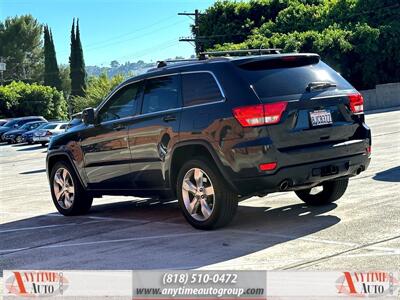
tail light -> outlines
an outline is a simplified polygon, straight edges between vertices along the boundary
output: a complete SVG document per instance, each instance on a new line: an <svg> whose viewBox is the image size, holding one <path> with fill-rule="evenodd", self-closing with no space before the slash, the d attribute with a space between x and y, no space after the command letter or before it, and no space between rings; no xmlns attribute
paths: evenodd
<svg viewBox="0 0 400 300"><path fill-rule="evenodd" d="M259 165L259 169L262 171L268 171L273 170L277 167L277 163L275 162L269 162L271 163L267 163L261 164Z"/></svg>
<svg viewBox="0 0 400 300"><path fill-rule="evenodd" d="M285 110L287 106L287 102L274 102L276 103L263 104L248 106L240 107L233 109L233 115L243 127L250 127L255 126L275 124L279 122L281 118L282 114Z"/></svg>
<svg viewBox="0 0 400 300"><path fill-rule="evenodd" d="M364 101L363 96L359 93L354 93L356 94L352 94L348 95L348 96L350 103L350 108L353 113L358 113L356 114L363 113L363 105Z"/></svg>

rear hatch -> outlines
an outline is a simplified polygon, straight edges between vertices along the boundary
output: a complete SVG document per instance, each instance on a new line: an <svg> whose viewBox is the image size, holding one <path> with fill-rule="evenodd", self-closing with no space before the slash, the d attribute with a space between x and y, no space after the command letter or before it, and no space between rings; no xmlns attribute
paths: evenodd
<svg viewBox="0 0 400 300"><path fill-rule="evenodd" d="M279 102L283 112L279 117L277 122L264 125L267 129L273 145L281 152L288 154L287 163L298 161L300 158L303 162L348 155L351 152L364 151L363 141L354 139L356 131L361 125L363 118L360 114L362 110L362 97L343 77L320 60L317 54L291 54L289 55L272 55L256 58L246 58L235 61L240 73L249 83L255 93L263 104L265 113L279 109Z"/></svg>

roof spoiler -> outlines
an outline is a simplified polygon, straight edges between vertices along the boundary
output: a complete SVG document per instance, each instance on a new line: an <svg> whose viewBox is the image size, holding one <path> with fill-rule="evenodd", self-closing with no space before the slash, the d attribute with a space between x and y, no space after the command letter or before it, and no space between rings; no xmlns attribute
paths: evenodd
<svg viewBox="0 0 400 300"><path fill-rule="evenodd" d="M233 61L236 65L243 69L256 71L257 70L279 68L298 67L306 65L316 64L320 61L320 57L318 54L310 53L293 53L289 54L272 55L256 57L251 57Z"/></svg>

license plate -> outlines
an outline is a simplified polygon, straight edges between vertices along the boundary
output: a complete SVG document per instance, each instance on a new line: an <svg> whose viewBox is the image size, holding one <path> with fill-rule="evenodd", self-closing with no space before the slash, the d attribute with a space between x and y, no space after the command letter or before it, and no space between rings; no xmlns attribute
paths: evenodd
<svg viewBox="0 0 400 300"><path fill-rule="evenodd" d="M312 126L319 126L332 124L332 117L330 111L324 110L318 110L316 111L310 112L310 117Z"/></svg>

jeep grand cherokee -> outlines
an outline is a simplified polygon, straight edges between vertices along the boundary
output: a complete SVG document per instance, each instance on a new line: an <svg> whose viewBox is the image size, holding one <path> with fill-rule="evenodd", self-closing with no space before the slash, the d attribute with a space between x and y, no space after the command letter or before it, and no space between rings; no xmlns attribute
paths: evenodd
<svg viewBox="0 0 400 300"><path fill-rule="evenodd" d="M234 57L217 57L174 64L163 64L145 74L131 78L120 85L95 109L90 108L83 111L83 122L51 140L47 157L47 169L53 201L59 212L65 215L87 214L94 198L104 195L128 195L166 199L178 199L183 215L192 226L202 229L216 228L227 224L234 216L239 200L255 195L260 196L279 191L294 191L300 199L310 205L322 205L339 199L347 188L349 177L357 175L368 167L370 161L371 133L364 121L362 96L339 74L320 60L318 54L271 54Z"/></svg>

